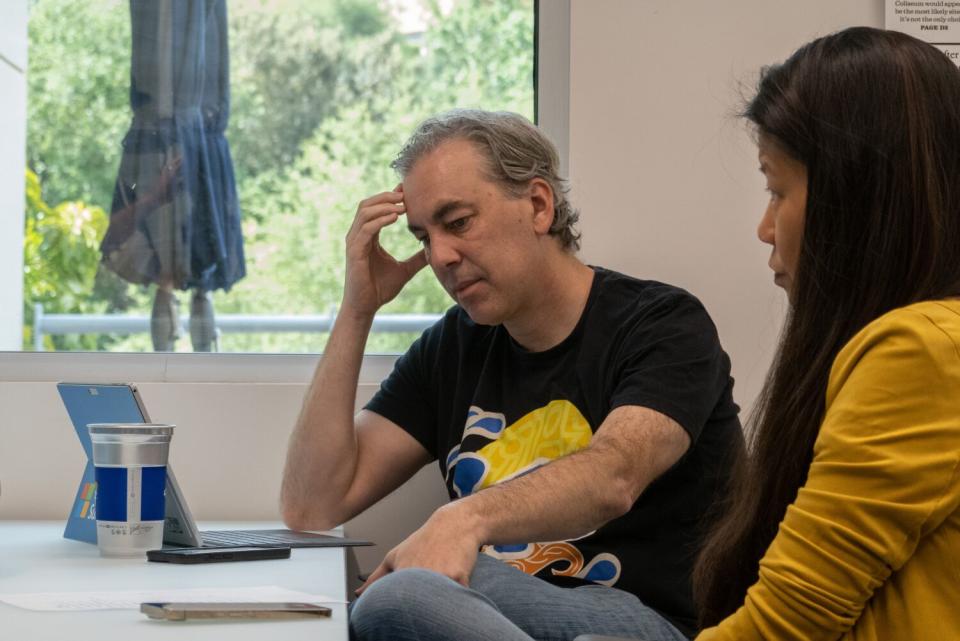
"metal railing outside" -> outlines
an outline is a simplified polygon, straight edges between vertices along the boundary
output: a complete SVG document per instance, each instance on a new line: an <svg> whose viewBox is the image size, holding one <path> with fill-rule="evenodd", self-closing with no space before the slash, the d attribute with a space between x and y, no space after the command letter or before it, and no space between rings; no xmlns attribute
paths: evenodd
<svg viewBox="0 0 960 641"><path fill-rule="evenodd" d="M34 350L44 352L44 335L85 334L133 334L150 332L150 320L149 316L64 314L45 314L42 304L35 304L33 326ZM334 308L328 314L316 315L262 315L218 314L215 321L218 336L222 333L308 333L329 332L337 315ZM442 314L380 314L375 317L371 331L388 333L407 332L421 332L437 321ZM180 316L181 332L189 334L189 316Z"/></svg>

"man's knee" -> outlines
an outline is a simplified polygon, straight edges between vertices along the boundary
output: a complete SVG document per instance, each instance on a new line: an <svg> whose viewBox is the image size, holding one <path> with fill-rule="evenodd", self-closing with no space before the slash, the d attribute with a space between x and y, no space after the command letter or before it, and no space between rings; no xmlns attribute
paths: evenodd
<svg viewBox="0 0 960 641"><path fill-rule="evenodd" d="M356 639L370 639L391 638L391 634L410 627L423 618L425 608L442 607L443 599L438 596L456 585L452 580L433 571L411 568L390 573L369 586L351 608L350 617L351 630Z"/></svg>

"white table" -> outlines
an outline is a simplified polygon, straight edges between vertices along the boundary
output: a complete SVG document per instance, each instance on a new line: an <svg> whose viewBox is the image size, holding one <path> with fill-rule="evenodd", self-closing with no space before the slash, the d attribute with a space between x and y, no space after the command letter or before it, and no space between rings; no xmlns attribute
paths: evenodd
<svg viewBox="0 0 960 641"><path fill-rule="evenodd" d="M144 559L110 559L101 557L95 545L62 539L63 523L57 522L0 521L0 593L16 593L264 586L273 585L342 600L346 599L344 548L294 548L290 559L185 565L148 562ZM215 639L234 641L273 639L323 641L344 641L348 638L346 604L331 604L332 618L283 620L211 621L168 622L151 620L135 610L107 610L72 612L43 612L24 610L0 602L0 639L15 641L107 641L115 639L127 641ZM277 524L203 523L201 529L268 528Z"/></svg>

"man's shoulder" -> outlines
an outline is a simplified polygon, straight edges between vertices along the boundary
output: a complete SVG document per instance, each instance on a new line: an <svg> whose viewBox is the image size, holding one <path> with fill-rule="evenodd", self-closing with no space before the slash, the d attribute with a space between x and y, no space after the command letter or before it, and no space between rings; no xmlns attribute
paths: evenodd
<svg viewBox="0 0 960 641"><path fill-rule="evenodd" d="M684 307L703 310L703 305L695 295L680 287L659 281L639 278L601 267L593 266L597 274L597 300L601 305L612 306L631 313L661 310L661 311Z"/></svg>

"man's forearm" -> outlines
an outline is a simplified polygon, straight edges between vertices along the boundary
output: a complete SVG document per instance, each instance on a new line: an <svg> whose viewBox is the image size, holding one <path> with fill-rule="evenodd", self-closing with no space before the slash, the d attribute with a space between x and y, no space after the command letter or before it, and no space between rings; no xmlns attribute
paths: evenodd
<svg viewBox="0 0 960 641"><path fill-rule="evenodd" d="M634 501L616 481L616 475L604 470L608 457L588 449L552 462L528 474L485 489L475 494L448 505L450 518L460 521L460 526L476 533L481 544L511 544L569 539L585 535L628 511Z"/></svg>
<svg viewBox="0 0 960 641"><path fill-rule="evenodd" d="M354 410L357 386L364 348L373 320L372 316L356 315L343 309L336 320L325 349L310 385L290 441L282 484L281 501L284 520L289 526L299 529L314 529L331 527L339 523L337 510L353 479L357 461L357 439L354 427Z"/></svg>
<svg viewBox="0 0 960 641"><path fill-rule="evenodd" d="M488 488L440 509L449 511L441 518L449 518L458 526L475 533L481 544L511 544L569 539L585 535L629 511L642 492L650 483L673 465L689 447L689 437L679 425L649 410L621 408L615 412L613 423L636 421L636 412L645 413L642 429L627 433L614 425L617 435L611 438L598 433L588 448L547 464L532 472Z"/></svg>

